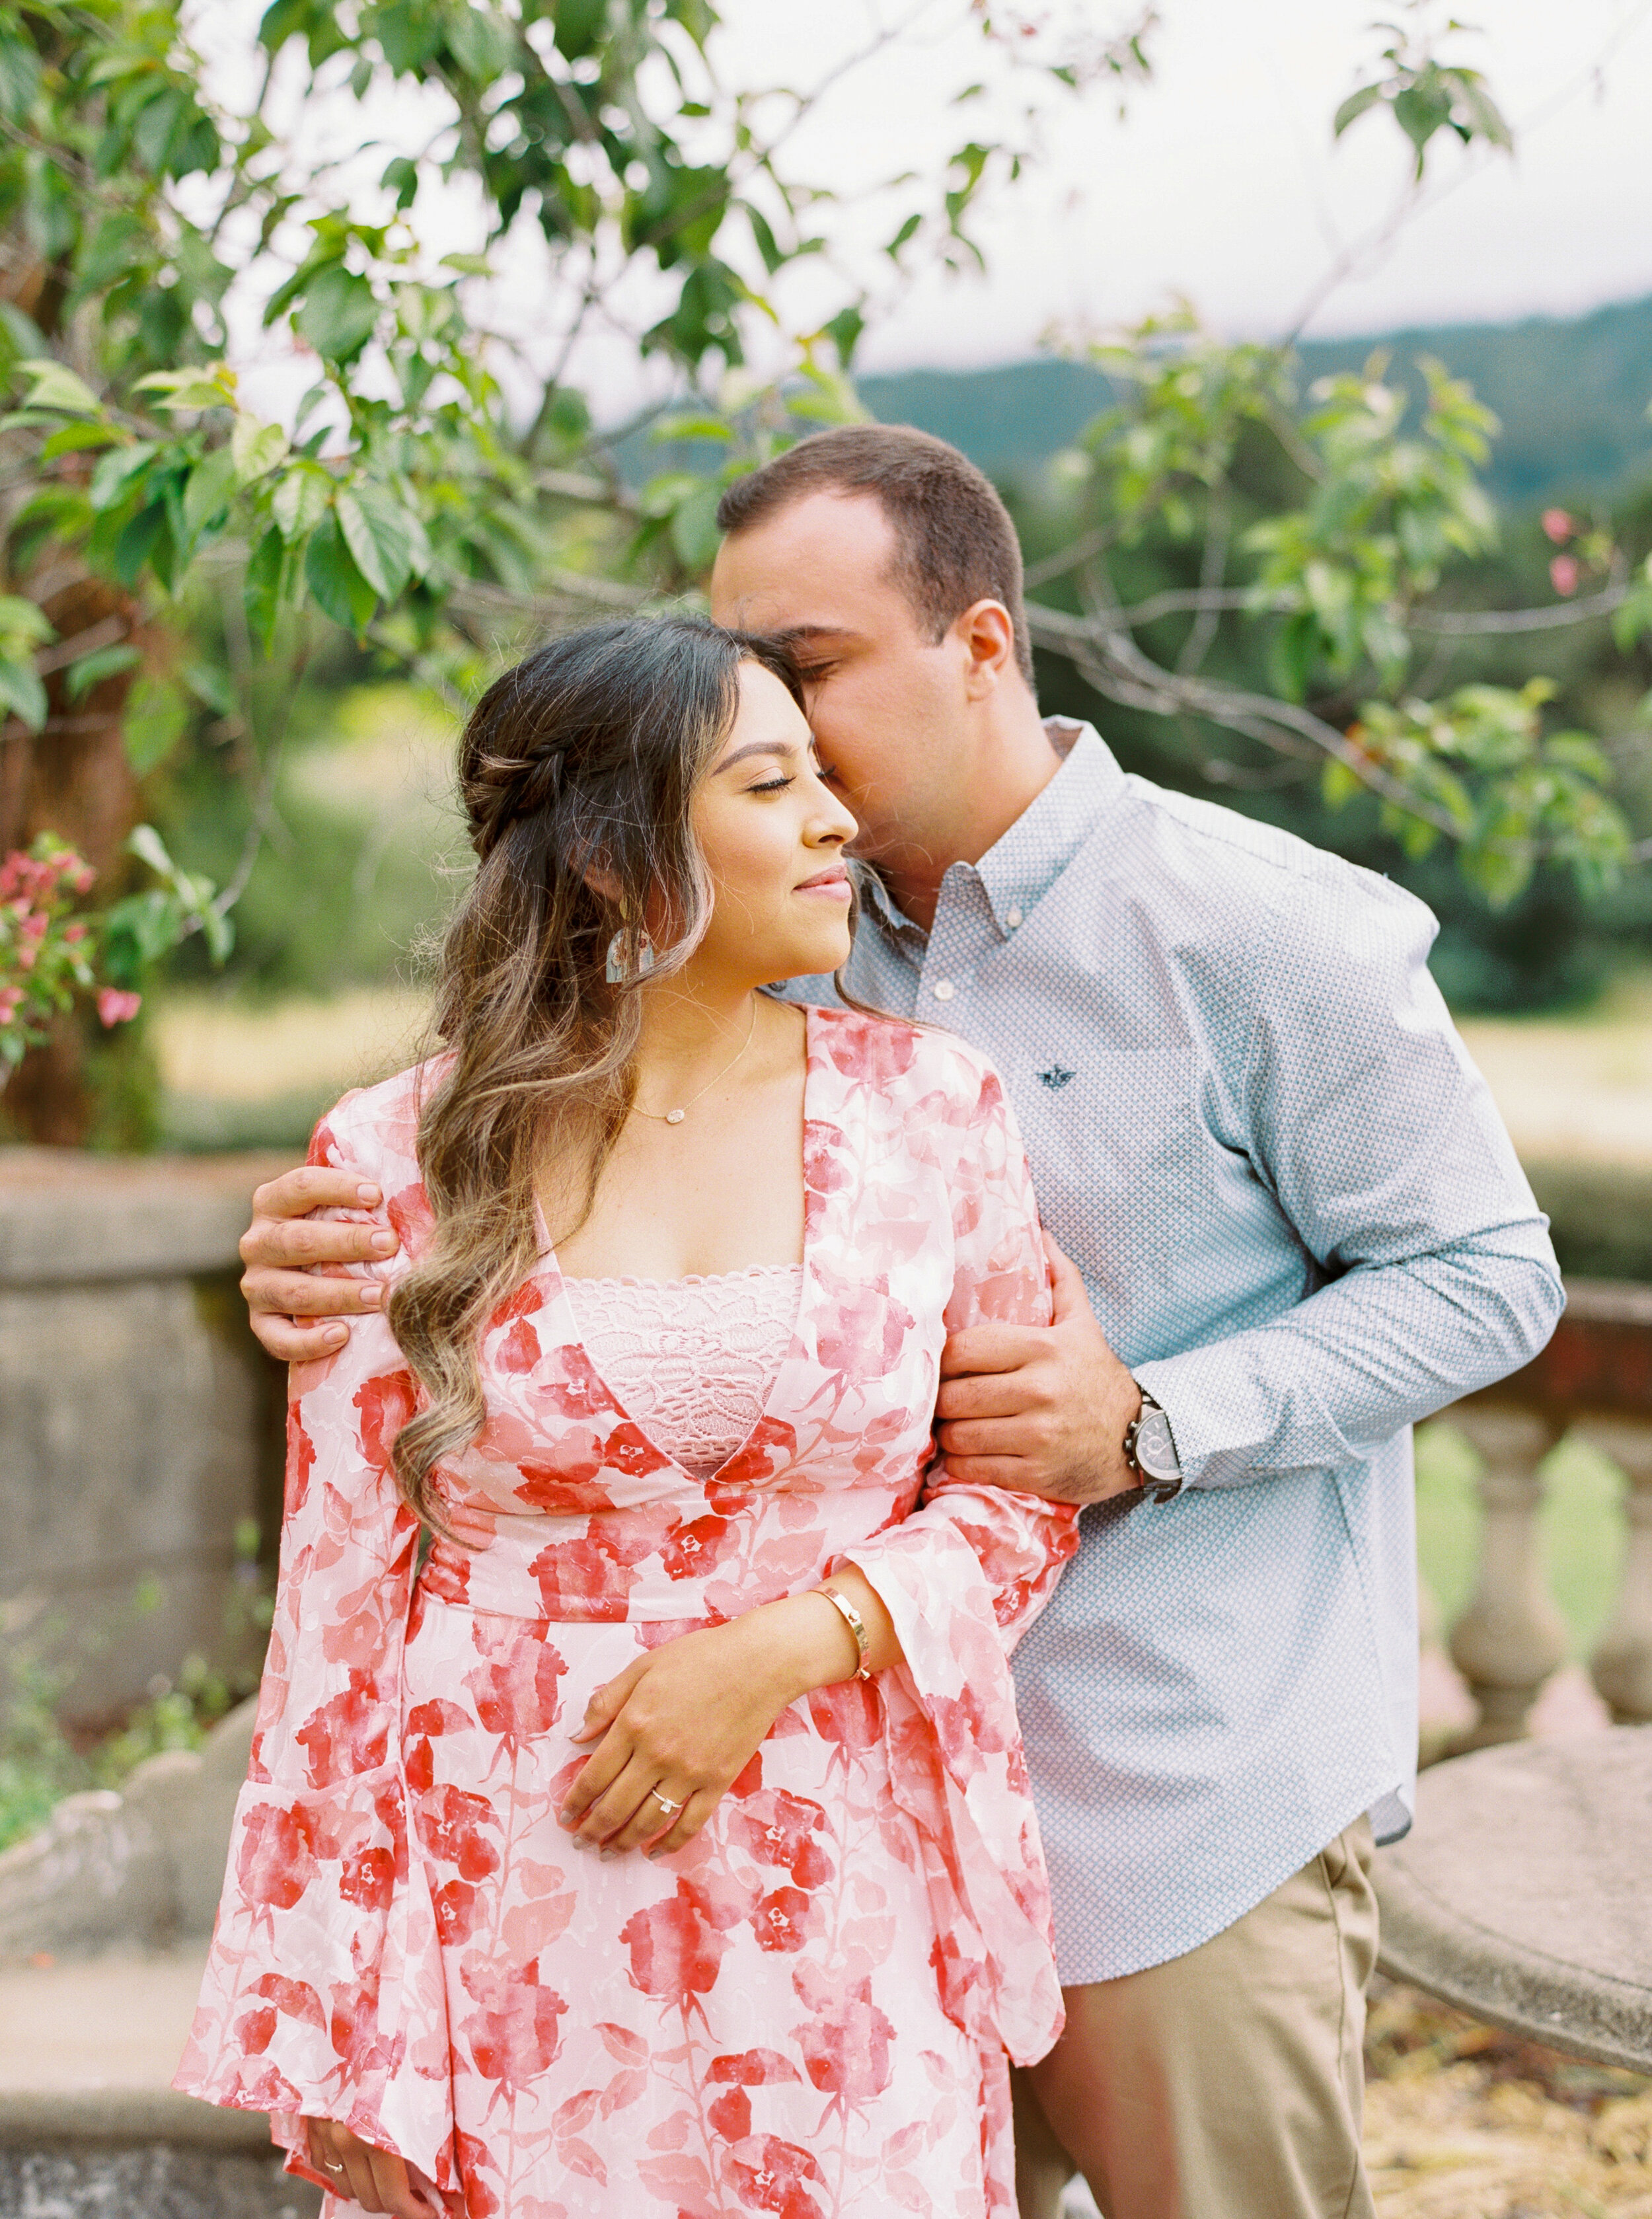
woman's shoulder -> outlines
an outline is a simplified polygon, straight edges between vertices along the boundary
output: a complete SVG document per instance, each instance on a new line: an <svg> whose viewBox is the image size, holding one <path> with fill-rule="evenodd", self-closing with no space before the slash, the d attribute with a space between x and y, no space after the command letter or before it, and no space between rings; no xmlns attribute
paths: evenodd
<svg viewBox="0 0 1652 2219"><path fill-rule="evenodd" d="M953 1033L887 1016L839 1007L810 1005L808 1015L816 1048L846 1079L866 1084L892 1100L933 1106L938 1092L949 1103L972 1111L984 1101L996 1100L1003 1091L995 1067L983 1053Z"/></svg>
<svg viewBox="0 0 1652 2219"><path fill-rule="evenodd" d="M424 1104L444 1073L450 1058L438 1054L371 1085L351 1090L319 1120L311 1141L309 1162L359 1170L377 1181L389 1195L418 1180L417 1147L418 1128Z"/></svg>

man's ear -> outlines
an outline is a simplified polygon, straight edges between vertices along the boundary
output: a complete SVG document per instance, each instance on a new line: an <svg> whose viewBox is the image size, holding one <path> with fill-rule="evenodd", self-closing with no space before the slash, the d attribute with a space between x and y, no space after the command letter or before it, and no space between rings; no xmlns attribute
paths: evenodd
<svg viewBox="0 0 1652 2219"><path fill-rule="evenodd" d="M953 630L966 650L966 687L972 699L981 698L992 691L1016 667L1014 623L1006 606L994 600L982 599L964 612L955 621Z"/></svg>

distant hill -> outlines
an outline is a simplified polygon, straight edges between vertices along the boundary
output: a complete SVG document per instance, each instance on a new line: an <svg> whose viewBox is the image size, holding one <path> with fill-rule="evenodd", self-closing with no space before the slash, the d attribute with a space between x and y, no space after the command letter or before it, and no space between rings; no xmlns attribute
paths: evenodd
<svg viewBox="0 0 1652 2219"><path fill-rule="evenodd" d="M1487 476L1491 490L1501 501L1522 507L1550 499L1613 495L1652 474L1652 298L1605 308L1574 320L1532 319L1513 325L1463 325L1404 331L1363 339L1308 341L1301 348L1304 388L1319 376L1362 366L1374 348L1388 349L1402 366L1421 354L1433 355L1469 383L1504 423ZM917 370L860 378L860 395L880 421L910 423L953 441L996 479L1023 478L1071 439L1111 399L1106 378L1088 364L1040 359L975 371Z"/></svg>

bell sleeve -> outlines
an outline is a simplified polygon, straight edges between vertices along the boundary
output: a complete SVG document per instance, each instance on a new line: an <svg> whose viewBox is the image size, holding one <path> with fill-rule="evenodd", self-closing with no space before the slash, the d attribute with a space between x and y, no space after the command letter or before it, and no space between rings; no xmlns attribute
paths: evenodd
<svg viewBox="0 0 1652 2219"><path fill-rule="evenodd" d="M366 1315L335 1357L292 1367L278 1590L247 1781L237 1805L226 1880L201 1998L175 2086L215 2104L267 2111L291 2170L328 2187L308 2162L304 2117L328 2117L407 2161L440 2191L456 2191L446 2007L437 1927L422 1859L412 1843L401 1732L403 1642L418 1556L419 1525L396 1489L388 1445L415 1405L415 1383L381 1315ZM388 1222L410 1171L366 1096L349 1097L317 1129L308 1160L358 1172L389 1197Z"/></svg>
<svg viewBox="0 0 1652 2219"><path fill-rule="evenodd" d="M1009 1658L1078 1546L1078 1513L1072 1507L991 1487L953 1482L938 1466L920 1504L905 1520L846 1551L890 1610L905 1661L878 1676L887 1722L894 1795L916 1824L937 1930L937 1972L948 2015L1022 2064L1043 2056L1062 2029L1063 2008L1054 1957L1047 1880L1015 1706ZM945 1321L948 1332L985 1322L1046 1326L1052 1314L1048 1274L1030 1178L1012 1113L991 1069L958 1052L963 1082L947 1091L945 1118L928 1127L941 1147L951 1197L954 1272Z"/></svg>

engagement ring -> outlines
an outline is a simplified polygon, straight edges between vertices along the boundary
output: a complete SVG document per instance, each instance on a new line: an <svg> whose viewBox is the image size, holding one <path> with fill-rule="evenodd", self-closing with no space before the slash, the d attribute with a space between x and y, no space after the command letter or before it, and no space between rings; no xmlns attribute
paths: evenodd
<svg viewBox="0 0 1652 2219"><path fill-rule="evenodd" d="M668 1814L674 1815L682 1809L683 1806L680 1802L674 1802L661 1794L656 1787L649 1791L650 1794Z"/></svg>

